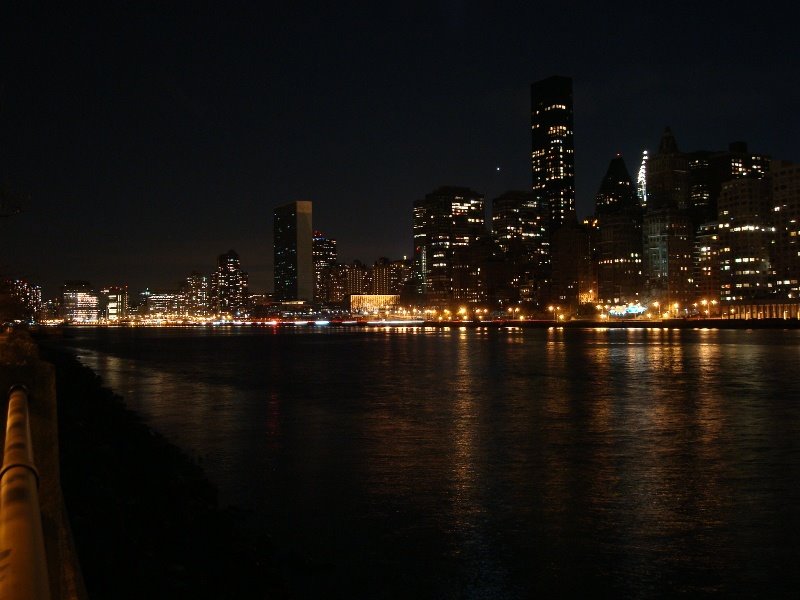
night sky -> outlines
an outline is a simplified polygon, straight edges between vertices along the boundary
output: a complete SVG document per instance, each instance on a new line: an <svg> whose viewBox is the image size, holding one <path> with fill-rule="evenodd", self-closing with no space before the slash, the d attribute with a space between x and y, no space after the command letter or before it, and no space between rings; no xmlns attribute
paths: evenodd
<svg viewBox="0 0 800 600"><path fill-rule="evenodd" d="M210 273L220 252L237 249L256 293L272 289L272 208L295 199L313 200L315 227L338 240L340 260L394 258L411 253L411 202L440 185L464 185L486 194L487 204L503 191L530 187L530 83L554 74L573 76L578 213L585 217L610 159L621 151L633 176L644 148L655 151L664 126L671 125L681 150L724 149L731 140L746 140L751 150L794 161L800 160L800 59L797 4L756 5L745 13L733 3L593 3L591 8L575 2L500 4L450 1L424 3L285 3L281 6L192 3L170 10L161 3L114 3L113 7L82 9L5 2L0 15L0 184L21 197L22 213L0 221L0 270L42 285L51 296L65 279L88 279L96 286L126 282L131 288L172 288L193 269Z"/></svg>

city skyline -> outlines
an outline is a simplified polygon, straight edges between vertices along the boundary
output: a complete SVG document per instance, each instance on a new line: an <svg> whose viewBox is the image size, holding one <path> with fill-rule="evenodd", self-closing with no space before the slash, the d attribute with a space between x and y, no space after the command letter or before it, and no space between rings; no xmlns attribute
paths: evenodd
<svg viewBox="0 0 800 600"><path fill-rule="evenodd" d="M88 279L99 284L126 283L132 288L174 286L176 276L213 266L207 258L233 247L247 260L253 290L271 289L271 212L274 206L305 198L315 202L315 226L338 240L341 260L411 256L409 204L442 185L466 186L484 195L487 203L509 190L526 190L530 184L530 83L558 73L574 81L576 198L579 217L588 215L609 160L620 151L632 172L645 149L655 152L663 127L670 124L684 151L722 151L731 141L746 140L753 151L797 162L796 57L787 16L765 12L756 24L704 5L687 20L679 9L614 13L597 9L534 12L533 8L488 11L469 4L450 3L395 15L386 9L357 10L347 4L311 19L290 8L268 15L254 8L163 14L144 8L112 7L95 13L16 7L4 14L2 102L0 106L0 182L21 198L22 213L6 220L0 263L7 274L41 284L50 296L65 279Z"/></svg>

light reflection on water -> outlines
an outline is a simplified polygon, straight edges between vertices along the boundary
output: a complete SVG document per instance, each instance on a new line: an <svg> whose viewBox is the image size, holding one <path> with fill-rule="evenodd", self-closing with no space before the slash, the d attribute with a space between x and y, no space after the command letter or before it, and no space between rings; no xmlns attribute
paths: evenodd
<svg viewBox="0 0 800 600"><path fill-rule="evenodd" d="M351 590L354 597L527 597L532 594L605 593L640 597L672 592L741 594L792 589L800 523L800 410L795 369L800 352L797 332L640 329L625 330L413 328L377 327L358 331L327 329L319 332L111 330L79 331L73 341L82 359L150 423L202 461L227 501L254 509L256 521L273 533L277 545L312 558L320 567L291 581L299 597Z"/></svg>

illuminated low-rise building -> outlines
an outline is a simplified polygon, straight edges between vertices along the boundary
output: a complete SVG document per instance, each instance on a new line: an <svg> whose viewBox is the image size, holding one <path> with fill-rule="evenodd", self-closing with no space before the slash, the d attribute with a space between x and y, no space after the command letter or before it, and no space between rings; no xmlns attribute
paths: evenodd
<svg viewBox="0 0 800 600"><path fill-rule="evenodd" d="M151 291L147 299L146 312L148 316L153 317L174 318L182 313L182 296L178 292L172 291Z"/></svg>
<svg viewBox="0 0 800 600"><path fill-rule="evenodd" d="M369 295L356 294L348 296L349 311L353 314L359 314L366 315L390 312L396 309L399 304L399 295Z"/></svg>

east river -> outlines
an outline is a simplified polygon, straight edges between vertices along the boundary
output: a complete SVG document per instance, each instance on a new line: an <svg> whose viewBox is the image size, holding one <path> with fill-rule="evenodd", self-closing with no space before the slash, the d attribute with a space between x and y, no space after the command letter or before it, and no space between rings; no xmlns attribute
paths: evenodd
<svg viewBox="0 0 800 600"><path fill-rule="evenodd" d="M201 462L224 502L250 510L253 526L268 531L285 562L284 575L295 597L406 598L511 598L612 595L619 597L703 596L795 597L800 577L800 332L775 330L307 328L290 329L71 329L64 342L154 428Z"/></svg>

